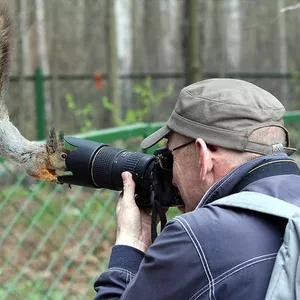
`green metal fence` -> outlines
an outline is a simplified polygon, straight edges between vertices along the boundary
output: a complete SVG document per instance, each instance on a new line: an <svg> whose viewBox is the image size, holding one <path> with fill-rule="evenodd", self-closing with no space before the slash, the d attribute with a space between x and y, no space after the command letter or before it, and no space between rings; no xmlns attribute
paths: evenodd
<svg viewBox="0 0 300 300"><path fill-rule="evenodd" d="M106 268L111 248L114 242L115 232L115 223L114 214L118 192L99 190L74 186L70 189L67 185L58 185L41 181L35 181L7 161L3 161L0 165L1 189L0 216L0 299L44 299L94 299L93 284L98 275ZM133 151L140 151L139 145L143 137L149 134L160 127L161 123L138 125L92 132L85 135L76 136L106 143ZM294 145L298 143L299 133L297 127L300 117L300 113L291 113L286 116L287 126L292 126L293 132Z"/></svg>
<svg viewBox="0 0 300 300"><path fill-rule="evenodd" d="M45 129L45 100L44 83L53 80L64 81L85 80L94 82L95 78L95 74L64 74L56 76L50 75L44 75L41 67L37 67L34 75L26 76L22 77L26 81L30 81L34 82L35 92L36 122L36 135L37 139L44 139L47 133ZM223 77L229 78L250 79L265 79L271 80L282 79L291 80L296 87L298 82L300 79L300 72L293 71L295 72L281 73L262 73L234 72L223 74ZM170 79L174 80L179 79L183 79L186 77L186 73L181 72L153 73L139 73L119 74L119 80L127 80L144 79L148 77L155 79ZM221 76L216 72L203 72L203 78L215 78ZM20 76L10 76L10 82L17 82L20 80ZM101 74L101 78L105 81L109 79L107 74ZM291 95L291 99L297 99L299 92ZM298 107L294 104L290 109ZM297 104L297 100L293 101ZM296 115L300 114L296 111Z"/></svg>

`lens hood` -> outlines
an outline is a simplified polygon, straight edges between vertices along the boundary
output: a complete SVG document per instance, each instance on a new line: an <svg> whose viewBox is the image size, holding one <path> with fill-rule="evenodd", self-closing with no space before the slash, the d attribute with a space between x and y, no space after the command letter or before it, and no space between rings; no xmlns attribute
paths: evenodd
<svg viewBox="0 0 300 300"><path fill-rule="evenodd" d="M92 187L96 187L91 177L90 166L95 154L96 154L99 149L105 146L109 146L106 144L100 143L74 137L65 137L65 141L70 145L78 148L72 151L67 155L66 162L67 169L72 172L72 175L59 176L58 179L59 182L83 186Z"/></svg>

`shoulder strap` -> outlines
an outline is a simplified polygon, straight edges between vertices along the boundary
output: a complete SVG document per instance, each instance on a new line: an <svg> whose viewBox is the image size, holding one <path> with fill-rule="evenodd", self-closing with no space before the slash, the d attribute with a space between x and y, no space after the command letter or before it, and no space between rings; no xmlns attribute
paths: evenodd
<svg viewBox="0 0 300 300"><path fill-rule="evenodd" d="M240 192L220 199L215 201L211 203L211 205L224 206L237 207L260 212L280 217L288 219L292 218L297 212L300 216L300 208L297 206L271 196L255 192Z"/></svg>
<svg viewBox="0 0 300 300"><path fill-rule="evenodd" d="M287 158L288 159L266 160L261 164L248 171L235 186L233 190L233 194L239 192L246 186L251 183L263 178L281 175L285 175L290 174L300 175L300 172L298 166L294 160Z"/></svg>

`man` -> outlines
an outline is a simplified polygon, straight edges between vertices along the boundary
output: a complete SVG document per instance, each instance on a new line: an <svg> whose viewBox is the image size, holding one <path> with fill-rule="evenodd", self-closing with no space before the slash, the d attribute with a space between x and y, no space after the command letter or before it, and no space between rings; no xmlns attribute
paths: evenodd
<svg viewBox="0 0 300 300"><path fill-rule="evenodd" d="M289 135L283 124L284 107L273 95L255 85L241 80L229 79L209 79L188 86L181 91L175 108L166 125L143 141L142 148L148 148L164 138L168 138L167 146L173 155L173 183L179 190L185 205L185 213L170 221L150 248L150 216L136 207L134 199L134 183L130 174L126 172L122 174L124 190L117 207L117 239L111 255L109 267L95 283L95 289L98 293L95 299L165 299L214 299L239 300L243 299L260 300L265 296L277 252L282 243L286 221L277 217L242 209L209 205L215 200L236 193L243 197L242 191L252 191L269 195L300 206L300 182L299 169L293 160L287 157L296 150L289 147Z"/></svg>

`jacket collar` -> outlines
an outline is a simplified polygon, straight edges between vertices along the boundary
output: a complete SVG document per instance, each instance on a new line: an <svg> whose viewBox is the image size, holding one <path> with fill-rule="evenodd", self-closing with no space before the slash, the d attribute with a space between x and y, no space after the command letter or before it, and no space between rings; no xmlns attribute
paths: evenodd
<svg viewBox="0 0 300 300"><path fill-rule="evenodd" d="M245 175L250 171L257 167L271 162L275 162L283 159L289 161L293 162L295 161L284 154L274 155L264 156L254 159L236 168L226 175L213 185L211 187L205 194L200 201L196 208L196 209L212 202L220 198L225 197L231 194L236 186Z"/></svg>

